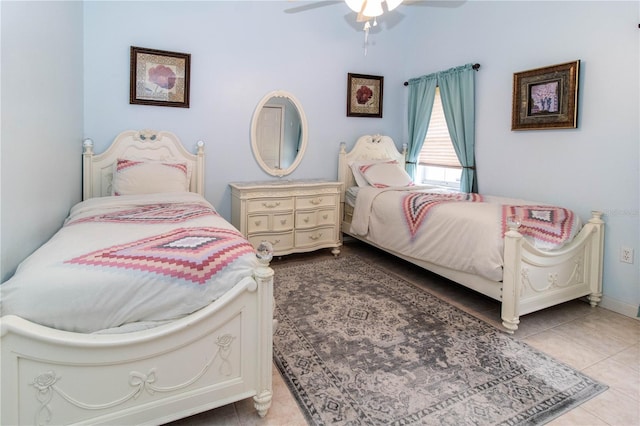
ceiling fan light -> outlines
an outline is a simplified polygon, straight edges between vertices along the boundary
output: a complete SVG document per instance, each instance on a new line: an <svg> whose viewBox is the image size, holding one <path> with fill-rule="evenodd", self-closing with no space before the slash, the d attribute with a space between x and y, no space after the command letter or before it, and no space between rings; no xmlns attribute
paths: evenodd
<svg viewBox="0 0 640 426"><path fill-rule="evenodd" d="M362 7L365 0L345 0L345 2L352 11L359 13L362 9Z"/></svg>
<svg viewBox="0 0 640 426"><path fill-rule="evenodd" d="M392 11L393 10L401 4L403 0L386 0L387 7L388 11Z"/></svg>
<svg viewBox="0 0 640 426"><path fill-rule="evenodd" d="M368 0L362 12L363 15L369 17L374 17L381 16L383 13L382 4L382 0Z"/></svg>

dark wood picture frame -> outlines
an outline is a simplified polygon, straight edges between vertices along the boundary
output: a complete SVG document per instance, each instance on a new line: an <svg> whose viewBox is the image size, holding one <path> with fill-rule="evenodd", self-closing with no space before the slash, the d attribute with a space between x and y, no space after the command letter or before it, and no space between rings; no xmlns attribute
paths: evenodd
<svg viewBox="0 0 640 426"><path fill-rule="evenodd" d="M130 67L130 104L137 104L189 108L190 62L190 54L131 46Z"/></svg>
<svg viewBox="0 0 640 426"><path fill-rule="evenodd" d="M568 129L577 127L578 97L578 92L580 60L516 73L513 77L512 124L512 130Z"/></svg>
<svg viewBox="0 0 640 426"><path fill-rule="evenodd" d="M384 77L378 76L360 74L348 73L347 98L347 117L369 117L382 118L383 106L383 91Z"/></svg>

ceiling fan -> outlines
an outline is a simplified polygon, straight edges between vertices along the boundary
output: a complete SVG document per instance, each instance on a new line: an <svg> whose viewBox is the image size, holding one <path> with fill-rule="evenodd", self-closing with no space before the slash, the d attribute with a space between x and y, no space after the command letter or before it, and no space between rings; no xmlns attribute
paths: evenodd
<svg viewBox="0 0 640 426"><path fill-rule="evenodd" d="M363 30L365 33L365 56L367 51L368 35L371 28L377 26L377 18L385 13L393 10L402 4L408 6L428 6L451 7L456 7L467 1L465 0L319 0L321 1L307 2L306 4L286 9L284 13L298 13L307 11L322 7L338 4L345 4L353 11L357 13L356 22L363 23Z"/></svg>
<svg viewBox="0 0 640 426"><path fill-rule="evenodd" d="M433 1L427 0L325 0L321 0L286 9L285 13L299 13L322 7L338 4L345 4L352 10L357 13L356 22L364 22L364 30L367 31L372 26L377 26L376 18L395 9L402 4L408 6L423 6L456 7L465 2L460 0L437 0ZM369 23L373 19L373 24Z"/></svg>

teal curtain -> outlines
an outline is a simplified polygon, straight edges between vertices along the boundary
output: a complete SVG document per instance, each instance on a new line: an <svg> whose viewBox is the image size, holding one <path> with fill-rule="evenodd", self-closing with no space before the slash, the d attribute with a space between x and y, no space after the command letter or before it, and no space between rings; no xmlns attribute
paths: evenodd
<svg viewBox="0 0 640 426"><path fill-rule="evenodd" d="M462 66L438 73L438 83L446 121L456 154L463 168L461 178L460 191L465 192L477 192L477 184L475 168L475 121L474 78L472 64Z"/></svg>
<svg viewBox="0 0 640 426"><path fill-rule="evenodd" d="M415 180L416 167L420 151L424 142L426 135L432 111L437 83L437 74L432 74L408 80L409 92L408 121L408 133L409 141L407 149L406 170L413 180Z"/></svg>

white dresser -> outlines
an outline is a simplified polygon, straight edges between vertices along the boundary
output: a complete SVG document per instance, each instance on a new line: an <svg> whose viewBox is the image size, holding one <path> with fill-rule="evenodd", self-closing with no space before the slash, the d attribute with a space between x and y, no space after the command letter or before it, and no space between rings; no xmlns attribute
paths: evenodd
<svg viewBox="0 0 640 426"><path fill-rule="evenodd" d="M327 180L274 180L259 182L240 182L230 183L232 200L231 222L255 247L262 241L267 240L274 246L274 255L281 255L311 251L322 248L333 248L332 252L336 257L340 252L341 241L340 234L340 203L341 183Z"/></svg>

